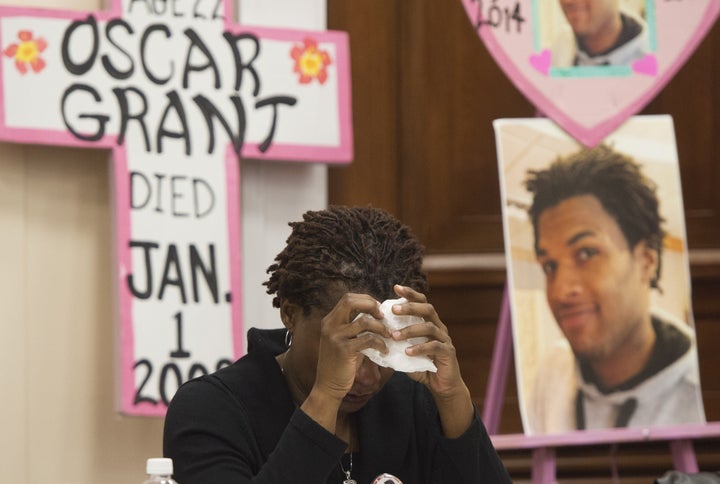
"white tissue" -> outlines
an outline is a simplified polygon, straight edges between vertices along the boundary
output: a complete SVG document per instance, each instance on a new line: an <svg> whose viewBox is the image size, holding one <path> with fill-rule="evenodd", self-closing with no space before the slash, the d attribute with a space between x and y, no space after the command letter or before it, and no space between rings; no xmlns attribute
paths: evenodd
<svg viewBox="0 0 720 484"><path fill-rule="evenodd" d="M383 337L388 349L388 354L383 354L372 348L365 349L361 352L379 366L388 367L403 372L419 372L426 371L437 372L437 368L429 357L423 355L419 356L410 356L405 353L405 349L413 345L426 342L428 338L421 337L398 341ZM407 315L395 315L392 311L392 305L408 302L405 298L386 300L379 306L384 315L383 324L392 331L401 329L424 321L422 317Z"/></svg>

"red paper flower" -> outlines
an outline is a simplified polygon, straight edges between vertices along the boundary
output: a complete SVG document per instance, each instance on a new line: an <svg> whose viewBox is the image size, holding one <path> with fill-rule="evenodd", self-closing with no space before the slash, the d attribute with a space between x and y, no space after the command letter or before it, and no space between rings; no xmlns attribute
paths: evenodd
<svg viewBox="0 0 720 484"><path fill-rule="evenodd" d="M32 32L27 30L21 30L18 34L19 43L13 43L3 50L3 54L8 57L15 59L15 66L21 74L26 74L28 70L28 64L35 73L39 72L47 65L40 55L47 47L47 43L42 37L34 38Z"/></svg>
<svg viewBox="0 0 720 484"><path fill-rule="evenodd" d="M318 49L317 40L310 38L305 38L302 45L295 45L291 51L291 55L295 62L293 71L300 75L299 82L303 84L309 84L313 79L317 79L320 84L324 84L327 79L327 66L331 64L331 60L329 55L326 51Z"/></svg>

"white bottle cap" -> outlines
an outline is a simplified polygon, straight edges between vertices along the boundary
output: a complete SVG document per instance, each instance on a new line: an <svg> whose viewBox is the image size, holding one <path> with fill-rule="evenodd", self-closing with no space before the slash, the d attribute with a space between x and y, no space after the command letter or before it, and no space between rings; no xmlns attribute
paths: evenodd
<svg viewBox="0 0 720 484"><path fill-rule="evenodd" d="M146 465L146 473L149 475L172 475L173 471L173 464L172 459L168 458L148 458Z"/></svg>

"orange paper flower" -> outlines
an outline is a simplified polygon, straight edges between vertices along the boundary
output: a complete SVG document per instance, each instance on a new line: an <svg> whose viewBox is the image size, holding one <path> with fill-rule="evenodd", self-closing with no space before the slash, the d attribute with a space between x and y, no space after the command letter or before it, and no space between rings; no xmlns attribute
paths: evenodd
<svg viewBox="0 0 720 484"><path fill-rule="evenodd" d="M317 40L310 38L305 38L302 45L296 45L292 48L291 55L295 61L294 71L300 75L299 82L303 84L309 84L313 79L317 79L320 84L324 84L328 76L326 67L332 63L329 55L326 51L318 49Z"/></svg>
<svg viewBox="0 0 720 484"><path fill-rule="evenodd" d="M21 30L18 34L19 43L13 43L3 50L3 54L8 57L15 59L15 66L21 74L26 74L28 70L28 65L36 73L41 71L47 64L40 56L47 46L46 42L42 37L34 38L32 32L27 30Z"/></svg>

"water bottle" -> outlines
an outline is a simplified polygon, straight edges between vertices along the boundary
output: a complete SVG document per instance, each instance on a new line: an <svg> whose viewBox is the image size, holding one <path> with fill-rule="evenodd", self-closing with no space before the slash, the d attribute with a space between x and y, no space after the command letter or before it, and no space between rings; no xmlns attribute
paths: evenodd
<svg viewBox="0 0 720 484"><path fill-rule="evenodd" d="M171 458L148 458L146 465L146 472L148 475L148 479L142 484L177 484L177 482L172 479L173 469L173 463Z"/></svg>

